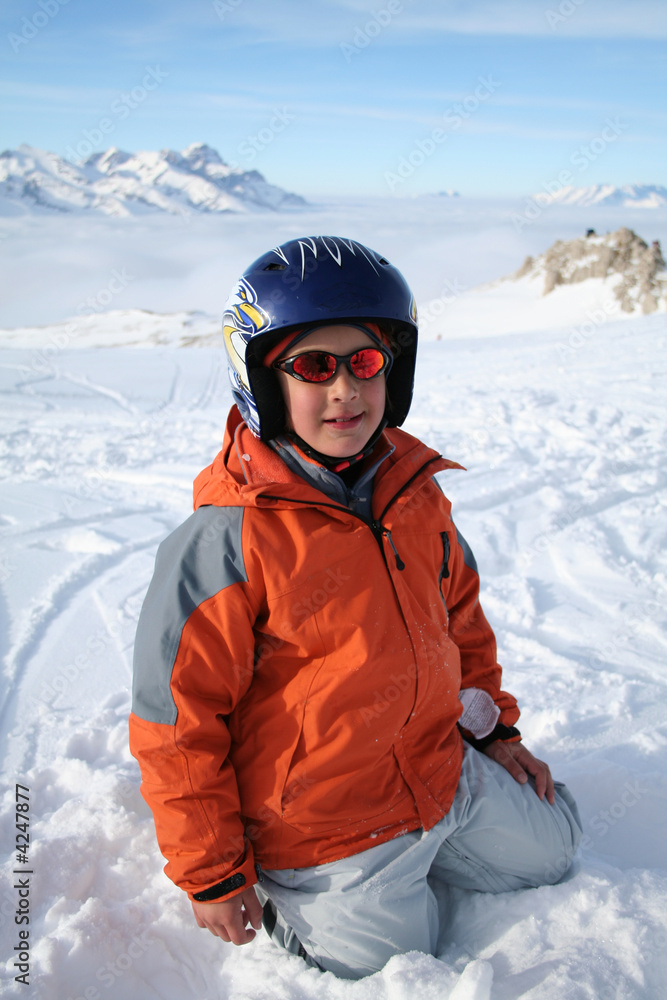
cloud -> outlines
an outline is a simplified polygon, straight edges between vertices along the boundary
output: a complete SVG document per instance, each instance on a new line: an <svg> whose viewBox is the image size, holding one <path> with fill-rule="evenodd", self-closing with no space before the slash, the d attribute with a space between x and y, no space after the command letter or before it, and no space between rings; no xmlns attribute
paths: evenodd
<svg viewBox="0 0 667 1000"><path fill-rule="evenodd" d="M437 41L440 36L455 34L474 36L527 36L553 38L650 39L667 38L667 7L662 0L640 0L634 4L626 0L544 0L543 4L530 0L474 0L470 2L444 2L437 0L394 0L392 17L382 34L382 43L396 45ZM242 0L236 5L231 5L221 19L229 32L250 31L252 37L243 41L289 43L293 45L331 45L350 40L353 34L388 5L380 0L320 0L314 15L313 5L301 0L283 0L277 5L274 0Z"/></svg>
<svg viewBox="0 0 667 1000"><path fill-rule="evenodd" d="M526 36L654 39L667 37L667 8L662 0L640 0L634 3L623 0L544 0L543 4L530 0L479 0L443 3L439 0L403 0L403 10L400 15L401 35L424 38L451 33L470 35ZM329 0L328 5L361 17L372 15L378 6L376 0Z"/></svg>

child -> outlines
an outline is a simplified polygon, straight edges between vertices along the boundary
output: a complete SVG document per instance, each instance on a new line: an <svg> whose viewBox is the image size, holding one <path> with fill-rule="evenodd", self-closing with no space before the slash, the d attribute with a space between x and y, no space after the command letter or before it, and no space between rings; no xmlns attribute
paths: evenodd
<svg viewBox="0 0 667 1000"><path fill-rule="evenodd" d="M479 584L474 556L450 518L450 505L433 476L457 466L401 430L412 396L417 338L416 306L404 278L386 259L351 239L316 237L288 241L259 258L242 276L226 305L223 328L234 398L221 454L194 481L194 514L162 544L137 631L131 738L169 877L188 893L198 925L237 945L251 941L263 921L275 940L310 964L350 979L380 970L393 954L437 948L439 918L432 880L492 893L556 882L569 867L581 833L575 801L521 742L515 698L501 690L494 638L478 602Z"/></svg>

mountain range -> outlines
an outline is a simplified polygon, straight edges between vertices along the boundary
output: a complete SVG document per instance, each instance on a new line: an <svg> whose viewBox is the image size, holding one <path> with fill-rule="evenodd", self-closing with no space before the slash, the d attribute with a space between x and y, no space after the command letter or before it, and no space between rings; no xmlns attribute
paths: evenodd
<svg viewBox="0 0 667 1000"><path fill-rule="evenodd" d="M260 172L228 166L214 149L202 143L195 143L180 152L168 150L127 153L113 147L102 153L96 153L81 162L71 162L56 155L26 145L0 153L0 198L30 211L89 212L111 216L127 216L159 211L172 214L248 212L268 209L280 211L297 209L307 204L304 199L267 182Z"/></svg>
<svg viewBox="0 0 667 1000"><path fill-rule="evenodd" d="M565 186L554 192L543 191L532 196L539 205L551 205L556 204L586 207L597 206L609 206L635 208L659 208L667 205L667 187L656 185L637 184L618 186L607 184L598 184L585 187Z"/></svg>
<svg viewBox="0 0 667 1000"><path fill-rule="evenodd" d="M286 211L307 207L305 199L268 182L261 173L227 164L215 149L203 143L195 143L180 152L169 149L129 153L113 147L82 160L69 159L23 144L18 149L0 152L0 215L47 212L81 212L121 217L156 212L183 215L194 213L244 213L263 210ZM537 205L594 206L641 208L659 208L667 206L667 187L656 185L624 185L599 184L586 187L564 186L555 191L542 191L531 196ZM437 196L460 200L459 191L441 190Z"/></svg>

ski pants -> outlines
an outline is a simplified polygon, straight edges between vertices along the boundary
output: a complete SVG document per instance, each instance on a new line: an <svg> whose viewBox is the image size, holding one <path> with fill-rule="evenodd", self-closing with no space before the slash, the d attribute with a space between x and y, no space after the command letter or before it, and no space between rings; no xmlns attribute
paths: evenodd
<svg viewBox="0 0 667 1000"><path fill-rule="evenodd" d="M393 955L415 950L435 955L440 925L437 899L432 887L434 880L465 889L496 893L555 883L568 871L582 833L576 802L563 784L556 782L555 805L539 799L531 781L521 786L499 763L467 746L460 779L452 806L442 820L428 831L418 830L341 860L308 868L263 871L257 890L265 911L265 927L276 942L313 965L346 979L358 979L380 970Z"/></svg>

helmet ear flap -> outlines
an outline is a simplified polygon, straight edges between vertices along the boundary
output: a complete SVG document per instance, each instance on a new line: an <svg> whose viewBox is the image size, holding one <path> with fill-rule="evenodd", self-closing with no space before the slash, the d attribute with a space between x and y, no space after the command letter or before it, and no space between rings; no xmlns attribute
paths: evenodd
<svg viewBox="0 0 667 1000"><path fill-rule="evenodd" d="M248 376L254 399L262 399L261 430L261 440L267 442L284 432L286 428L286 413L283 396L276 373L270 368L262 367L257 367L248 369Z"/></svg>
<svg viewBox="0 0 667 1000"><path fill-rule="evenodd" d="M394 358L392 367L387 377L387 387L388 403L386 411L387 425L391 427L400 426L406 418L410 408L413 393L417 340L416 331L403 327L388 330L390 347Z"/></svg>

